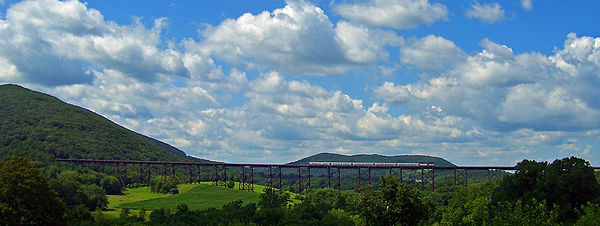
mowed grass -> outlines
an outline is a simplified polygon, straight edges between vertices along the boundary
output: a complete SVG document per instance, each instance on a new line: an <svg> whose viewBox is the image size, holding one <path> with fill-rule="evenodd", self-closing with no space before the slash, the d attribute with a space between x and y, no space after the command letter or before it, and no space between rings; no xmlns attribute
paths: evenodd
<svg viewBox="0 0 600 226"><path fill-rule="evenodd" d="M254 184L254 192L237 190L238 186L237 182L234 189L222 187L211 186L210 183L203 183L201 184L184 184L177 186L181 194L174 195L151 193L149 187L138 188L132 189L125 192L125 197L111 197L109 200L109 208L122 208L154 210L163 208L172 210L176 210L177 205L182 204L186 204L190 210L199 210L211 208L220 208L225 204L237 200L241 200L245 203L253 202L257 203L260 195L266 187Z"/></svg>

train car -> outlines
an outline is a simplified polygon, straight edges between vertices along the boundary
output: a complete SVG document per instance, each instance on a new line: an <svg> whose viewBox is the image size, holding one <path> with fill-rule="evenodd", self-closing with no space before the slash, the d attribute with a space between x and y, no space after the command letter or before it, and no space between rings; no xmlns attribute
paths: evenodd
<svg viewBox="0 0 600 226"><path fill-rule="evenodd" d="M309 162L309 165L316 166L346 166L367 167L419 167L432 167L435 165L432 163L375 163L355 162Z"/></svg>

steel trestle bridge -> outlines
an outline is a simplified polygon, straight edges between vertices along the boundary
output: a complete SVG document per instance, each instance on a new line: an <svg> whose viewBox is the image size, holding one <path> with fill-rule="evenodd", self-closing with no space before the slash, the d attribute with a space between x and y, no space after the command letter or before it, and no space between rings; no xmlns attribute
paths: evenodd
<svg viewBox="0 0 600 226"><path fill-rule="evenodd" d="M489 178L500 175L504 171L510 171L515 170L515 166L437 166L430 164L404 164L372 163L355 165L297 164L264 164L242 163L196 162L145 161L125 160L70 159L56 159L56 161L87 165L89 167L97 171L102 171L105 165L112 165L117 177L123 180L127 177L128 166L134 166L137 170L135 178L136 183L149 184L152 166L160 166L160 176L174 176L176 166L183 167L183 171L186 176L186 183L200 182L200 168L212 168L211 177L212 184L216 186L226 186L228 171L239 169L239 189L252 191L254 186L254 169L261 169L266 170L267 187L282 189L282 169L292 169L295 173L295 183L298 193L311 187L311 169L317 169L326 170L327 187L336 189L340 189L341 175L341 170L355 170L356 180L358 186L371 185L371 170L388 170L387 174L397 176L400 182L403 182L403 170L412 170L420 171L420 181L418 181L421 190L429 189L431 183L431 191L435 190L435 171L453 171L454 186L468 186L468 172L475 170L486 170ZM593 167L596 171L599 167Z"/></svg>

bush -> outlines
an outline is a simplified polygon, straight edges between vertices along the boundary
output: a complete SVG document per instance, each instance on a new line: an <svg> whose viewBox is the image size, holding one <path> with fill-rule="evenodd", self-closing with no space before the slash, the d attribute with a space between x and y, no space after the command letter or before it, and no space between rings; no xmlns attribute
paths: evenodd
<svg viewBox="0 0 600 226"><path fill-rule="evenodd" d="M153 177L150 184L151 188L151 191L157 193L161 193L168 194L166 193L174 194L178 194L178 192L177 185L181 182L178 180L180 179L175 176L170 176L172 177L161 178L163 177Z"/></svg>
<svg viewBox="0 0 600 226"><path fill-rule="evenodd" d="M233 181L227 181L226 183L226 187L229 187L227 188L233 189L235 186L235 182Z"/></svg>
<svg viewBox="0 0 600 226"><path fill-rule="evenodd" d="M100 182L100 186L106 191L106 194L113 195L117 195L122 194L122 185L119 180L119 179L113 176L107 176L102 178Z"/></svg>

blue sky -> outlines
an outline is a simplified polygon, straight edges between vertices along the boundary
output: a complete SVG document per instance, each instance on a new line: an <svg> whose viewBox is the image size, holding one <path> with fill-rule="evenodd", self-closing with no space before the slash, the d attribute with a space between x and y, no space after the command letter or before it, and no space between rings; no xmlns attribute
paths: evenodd
<svg viewBox="0 0 600 226"><path fill-rule="evenodd" d="M376 153L385 155L420 154L439 156L461 165L511 165L524 159L550 160L574 155L600 165L600 48L599 1L433 1L423 0L327 1L58 1L53 0L21 1L0 0L0 83L13 83L56 96L63 100L92 110L128 128L174 145L190 155L213 160L233 162L283 163L321 152L348 154Z"/></svg>

